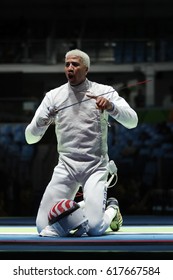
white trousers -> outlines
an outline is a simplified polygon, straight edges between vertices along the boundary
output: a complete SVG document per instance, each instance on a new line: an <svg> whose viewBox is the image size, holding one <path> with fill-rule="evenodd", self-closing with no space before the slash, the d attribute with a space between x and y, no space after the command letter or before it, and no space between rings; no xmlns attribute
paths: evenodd
<svg viewBox="0 0 173 280"><path fill-rule="evenodd" d="M106 169L107 161L106 159L102 159L95 164L81 163L75 163L75 168L73 163L69 161L68 164L60 159L58 164L55 168L51 179L43 195L39 208L37 216L36 223L37 229L39 233L48 225L48 214L50 210L59 200L63 199L67 199L74 200L77 192L82 185L83 191L83 196L85 204L84 211L89 223L89 235L102 235L109 226L112 219L114 215L114 213L108 215L108 211L109 209L105 211L106 207L107 191L106 185L108 174L108 170Z"/></svg>

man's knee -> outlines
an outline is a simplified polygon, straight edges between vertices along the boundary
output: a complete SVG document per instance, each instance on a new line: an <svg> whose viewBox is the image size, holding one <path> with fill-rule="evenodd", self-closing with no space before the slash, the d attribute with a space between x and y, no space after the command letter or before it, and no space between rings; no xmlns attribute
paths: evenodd
<svg viewBox="0 0 173 280"><path fill-rule="evenodd" d="M95 224L91 225L89 223L89 228L88 235L91 236L98 236L102 235L103 231L102 233L101 223L97 224L93 225Z"/></svg>

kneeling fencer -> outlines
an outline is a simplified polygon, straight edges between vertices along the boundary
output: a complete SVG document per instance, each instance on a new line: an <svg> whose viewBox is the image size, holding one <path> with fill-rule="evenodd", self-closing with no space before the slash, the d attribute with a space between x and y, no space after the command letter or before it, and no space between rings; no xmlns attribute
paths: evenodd
<svg viewBox="0 0 173 280"><path fill-rule="evenodd" d="M75 236L80 236L84 233L91 236L95 236L102 235L109 227L113 230L118 230L122 224L123 220L121 216L117 199L112 197L107 200L107 189L110 183L108 179L109 174L116 177L116 165L109 161L107 140L108 126L108 115L112 117L119 123L129 129L137 127L138 119L136 112L129 105L117 92L113 87L88 80L87 76L90 66L90 58L86 53L77 49L68 51L65 55L65 74L67 79L66 83L46 93L31 122L26 128L25 133L26 140L28 144L33 144L38 142L42 138L50 124L54 123L57 142L58 158L58 162L53 171L52 177L43 195L38 211L36 222L37 229L40 236L68 236L74 233ZM76 203L75 196L81 186L83 193L83 201Z"/></svg>

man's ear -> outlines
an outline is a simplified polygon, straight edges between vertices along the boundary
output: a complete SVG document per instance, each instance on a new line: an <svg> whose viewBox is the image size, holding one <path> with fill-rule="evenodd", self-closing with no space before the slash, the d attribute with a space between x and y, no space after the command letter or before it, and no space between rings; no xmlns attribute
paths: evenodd
<svg viewBox="0 0 173 280"><path fill-rule="evenodd" d="M89 71L88 67L86 67L86 76L88 72Z"/></svg>

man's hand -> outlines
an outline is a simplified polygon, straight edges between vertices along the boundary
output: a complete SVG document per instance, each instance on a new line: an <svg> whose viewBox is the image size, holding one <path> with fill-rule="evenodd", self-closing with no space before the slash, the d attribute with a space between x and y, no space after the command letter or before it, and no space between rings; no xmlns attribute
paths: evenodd
<svg viewBox="0 0 173 280"><path fill-rule="evenodd" d="M47 108L47 109L45 113L45 114L44 118L43 116L41 117L40 115L37 119L37 123L38 127L48 126L49 125L53 122L54 122L56 114L56 107L51 107Z"/></svg>
<svg viewBox="0 0 173 280"><path fill-rule="evenodd" d="M105 110L111 111L113 109L113 105L112 104L109 100L102 96L96 96L88 94L86 95L91 98L96 100L96 108L102 111L102 113L104 109Z"/></svg>

